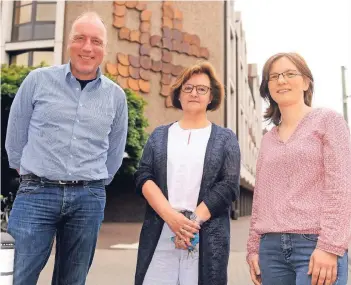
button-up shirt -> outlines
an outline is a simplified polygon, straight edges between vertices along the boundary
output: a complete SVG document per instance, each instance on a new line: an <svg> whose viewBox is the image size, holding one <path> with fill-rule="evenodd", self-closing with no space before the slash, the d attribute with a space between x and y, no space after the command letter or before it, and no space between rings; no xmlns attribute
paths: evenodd
<svg viewBox="0 0 351 285"><path fill-rule="evenodd" d="M128 124L128 114L126 97L124 91L116 84L104 76L98 68L97 78L91 82L82 90L80 84L72 74L69 63L62 65L35 69L25 78L18 91L12 104L7 129L6 145L10 167L16 169L20 169L20 175L32 173L38 176L53 180L96 180L105 179L106 184L110 183L118 169L121 165L125 148Z"/></svg>
<svg viewBox="0 0 351 285"><path fill-rule="evenodd" d="M286 142L281 141L276 126L263 137L257 165L257 172L250 232L248 243L248 258L259 252L260 235L267 233L319 234L317 248L340 256L344 254L350 240L351 200L351 146L350 133L347 125L342 116L331 110L325 109L314 109L302 119L294 132Z"/></svg>

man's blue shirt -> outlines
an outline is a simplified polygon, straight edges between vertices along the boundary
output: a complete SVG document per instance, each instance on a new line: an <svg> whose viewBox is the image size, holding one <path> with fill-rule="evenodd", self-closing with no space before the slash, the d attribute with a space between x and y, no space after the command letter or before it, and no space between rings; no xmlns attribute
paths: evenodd
<svg viewBox="0 0 351 285"><path fill-rule="evenodd" d="M128 125L128 113L126 97L124 91L116 84L104 76L99 69L97 73L97 78L91 82L90 81L82 91L80 84L72 74L69 63L64 65L41 68L34 70L25 78L18 91L12 104L8 124L7 135L5 144L11 168L20 169L20 175L32 173L38 176L53 180L93 180L106 179L106 185L110 183L122 162L126 141Z"/></svg>

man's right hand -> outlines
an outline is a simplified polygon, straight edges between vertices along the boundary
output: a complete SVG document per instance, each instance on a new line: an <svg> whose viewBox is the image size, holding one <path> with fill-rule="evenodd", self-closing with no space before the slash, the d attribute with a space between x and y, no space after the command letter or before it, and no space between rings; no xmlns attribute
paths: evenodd
<svg viewBox="0 0 351 285"><path fill-rule="evenodd" d="M250 271L251 278L254 284L257 285L261 285L262 283L261 278L261 274L259 264L259 256L257 255L253 256L252 256L249 261Z"/></svg>
<svg viewBox="0 0 351 285"><path fill-rule="evenodd" d="M188 246L191 246L190 238L194 238L194 233L198 233L200 226L194 221L192 221L187 218L182 214L178 212L174 211L166 221L165 219L165 221L173 232L181 239L185 241Z"/></svg>

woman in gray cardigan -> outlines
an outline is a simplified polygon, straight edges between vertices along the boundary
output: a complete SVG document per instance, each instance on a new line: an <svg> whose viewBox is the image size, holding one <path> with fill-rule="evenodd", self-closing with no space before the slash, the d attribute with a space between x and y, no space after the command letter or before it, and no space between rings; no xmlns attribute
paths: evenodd
<svg viewBox="0 0 351 285"><path fill-rule="evenodd" d="M171 94L173 106L183 111L181 120L172 124L156 128L146 143L141 161L135 176L137 190L147 201L145 219L140 236L135 282L135 285L186 285L190 284L213 285L226 285L230 242L229 208L233 200L237 199L239 194L240 152L236 136L232 131L213 124L207 118L207 110L215 110L220 106L224 92L223 85L219 82L212 66L207 61L185 69L179 76L172 88Z"/></svg>

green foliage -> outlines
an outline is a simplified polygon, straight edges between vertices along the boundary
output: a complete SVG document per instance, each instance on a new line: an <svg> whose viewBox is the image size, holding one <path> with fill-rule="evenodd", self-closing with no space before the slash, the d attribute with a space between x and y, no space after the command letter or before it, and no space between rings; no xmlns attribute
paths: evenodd
<svg viewBox="0 0 351 285"><path fill-rule="evenodd" d="M1 66L1 73L0 77L1 83L1 93L2 95L6 95L12 97L14 97L20 85L24 79L29 73L29 72L38 67L31 67L12 65L9 66L5 64Z"/></svg>
<svg viewBox="0 0 351 285"><path fill-rule="evenodd" d="M123 160L123 164L118 172L119 180L130 180L136 169L142 154L143 148L146 142L148 135L145 130L148 125L148 121L144 114L144 108L146 104L145 100L139 95L129 89L125 89L128 105L128 132L126 148L125 152L129 155ZM5 109L9 108L16 93L20 85L29 72L37 67L30 67L11 65L1 65L1 92L2 96L7 95L6 97L2 97L2 104L6 104ZM104 74L109 78L114 81L116 80L109 74Z"/></svg>
<svg viewBox="0 0 351 285"><path fill-rule="evenodd" d="M25 78L29 73L31 71L36 68L45 66L44 61L38 66L34 67L30 67L17 65L4 65L6 64L1 65L1 72L0 76L1 88L1 110L4 111L4 110L9 111L12 101L16 94L21 84ZM2 114L2 128L7 126L7 114Z"/></svg>
<svg viewBox="0 0 351 285"><path fill-rule="evenodd" d="M145 130L148 125L148 121L144 115L144 108L146 104L145 100L139 95L135 93L129 89L124 89L127 97L128 105L128 134L127 138L126 151L129 157L125 159L124 164L120 171L121 174L129 175L133 175L137 167L142 154L143 148L148 138L148 135Z"/></svg>
<svg viewBox="0 0 351 285"><path fill-rule="evenodd" d="M143 148L148 138L148 135L145 130L149 126L148 121L144 114L144 110L146 102L141 96L130 89L124 89L126 95L128 106L128 132L125 152L128 154L128 157L124 159L121 167L116 176L120 176L126 179L130 179L136 170L140 159L142 154ZM110 79L115 82L115 77L110 74L106 73L104 75Z"/></svg>

